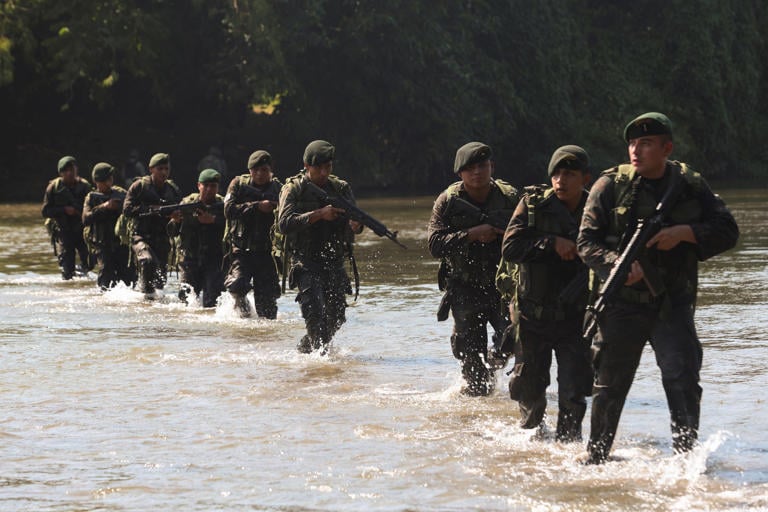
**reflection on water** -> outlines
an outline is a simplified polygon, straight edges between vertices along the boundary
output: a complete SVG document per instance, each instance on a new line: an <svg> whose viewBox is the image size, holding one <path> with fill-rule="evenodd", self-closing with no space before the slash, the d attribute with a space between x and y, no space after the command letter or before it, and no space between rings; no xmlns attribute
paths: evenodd
<svg viewBox="0 0 768 512"><path fill-rule="evenodd" d="M497 391L489 398L473 399L460 396L461 373L449 350L450 322L435 322L439 294L435 282L437 266L424 247L431 198L361 201L363 205L399 234L409 251L368 233L360 237L357 253L362 279L361 297L348 310L348 318L328 357L301 355L294 349L304 326L292 293L280 299L278 320L238 319L226 295L215 312L185 306L176 299L177 279L173 275L163 299L148 304L133 290L120 288L101 294L92 277L61 283L39 216L39 205L0 206L0 344L0 395L4 404L0 420L0 510L524 510L739 510L768 508L768 437L764 432L768 417L762 393L768 383L764 368L768 238L764 206L768 193L753 192L725 194L742 228L742 240L735 250L702 265L697 323L704 346L702 444L687 456L671 454L665 397L649 349L645 354L623 415L613 461L601 467L582 467L583 443L564 445L554 441L554 413L543 429L533 432L517 428L518 411L505 392L508 377L499 371Z"/></svg>

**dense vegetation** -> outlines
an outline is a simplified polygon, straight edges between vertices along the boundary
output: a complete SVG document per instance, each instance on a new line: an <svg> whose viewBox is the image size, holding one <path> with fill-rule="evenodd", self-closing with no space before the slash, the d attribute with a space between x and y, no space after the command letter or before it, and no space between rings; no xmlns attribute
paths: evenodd
<svg viewBox="0 0 768 512"><path fill-rule="evenodd" d="M767 183L768 87L766 81L768 6L757 0L653 0L604 2L597 0L455 0L227 0L5 0L0 3L0 106L4 134L0 139L0 175L5 183L20 183L22 187L5 187L0 197L38 200L61 154L75 154L81 162L81 174L88 175L92 164L103 159L120 167L134 148L145 162L154 151L171 152L177 181L194 182L196 164L212 145L221 148L231 171L244 172L247 155L255 149L268 149L276 159L278 176L285 177L297 171L305 144L322 137L337 145L337 172L352 181L359 193L437 193L450 179L455 148L470 140L483 140L495 148L498 175L519 185L540 181L553 148L570 142L585 146L599 169L625 157L621 133L626 121L647 110L667 112L675 124L676 155L702 170L711 181L734 180L763 186Z"/></svg>

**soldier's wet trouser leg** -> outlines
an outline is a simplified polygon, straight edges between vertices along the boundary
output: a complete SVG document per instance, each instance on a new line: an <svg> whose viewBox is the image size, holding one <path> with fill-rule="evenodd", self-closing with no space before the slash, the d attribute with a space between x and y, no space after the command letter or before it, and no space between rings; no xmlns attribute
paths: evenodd
<svg viewBox="0 0 768 512"><path fill-rule="evenodd" d="M696 442L698 433L702 390L699 384L699 375L702 363L702 349L696 333L693 316L693 307L689 304L684 304L663 314L658 321L651 337L651 341L662 377L662 382L665 392L670 413L673 448L676 452L683 452L692 449Z"/></svg>
<svg viewBox="0 0 768 512"><path fill-rule="evenodd" d="M466 385L461 392L470 396L488 396L493 390L494 384L493 375L487 363L487 316L478 305L469 301L457 300L452 304L451 309L454 320L454 328L451 340L452 349L454 356L461 361L462 373Z"/></svg>
<svg viewBox="0 0 768 512"><path fill-rule="evenodd" d="M157 251L141 238L135 236L132 245L138 266L140 291L148 295L158 289L163 289L165 282L165 275L168 252L167 248L163 253ZM162 260L160 256L165 256Z"/></svg>
<svg viewBox="0 0 768 512"><path fill-rule="evenodd" d="M546 410L547 403L545 394L550 381L550 373L552 346L546 326L541 322L531 321L521 316L519 323L519 338L515 348L515 364L509 384L510 399L517 401L521 416L520 424L521 428L528 429L537 428L542 421Z"/></svg>
<svg viewBox="0 0 768 512"><path fill-rule="evenodd" d="M590 352L581 339L581 318L574 321L558 322L558 340L554 347L557 361L558 387L558 415L556 431L556 439L563 442L581 441L582 436L582 424L586 409L586 397L590 395L593 379L593 375L590 360Z"/></svg>
<svg viewBox="0 0 768 512"><path fill-rule="evenodd" d="M99 270L97 277L97 283L101 290L106 290L113 287L116 282L116 263L114 259L112 251L105 247L100 250L97 256L101 268Z"/></svg>
<svg viewBox="0 0 768 512"><path fill-rule="evenodd" d="M305 323L307 334L300 342L298 349L302 352L308 352L319 349L330 342L330 338L327 328L326 318L327 314L325 298L320 277L317 273L303 271L297 276L299 292L296 299L300 304L302 313Z"/></svg>
<svg viewBox="0 0 768 512"><path fill-rule="evenodd" d="M257 257L253 280L254 286L254 302L257 313L261 318L274 319L277 317L277 299L281 293L277 269L270 253L263 253Z"/></svg>
<svg viewBox="0 0 768 512"><path fill-rule="evenodd" d="M218 299L224 288L224 275L221 269L219 261L213 260L200 269L200 273L199 280L201 284L201 300L203 308L208 308L215 307Z"/></svg>
<svg viewBox="0 0 768 512"><path fill-rule="evenodd" d="M57 251L57 256L63 279L68 280L74 276L76 259L76 237L72 230L68 229L61 229L58 233L58 237L56 241Z"/></svg>
<svg viewBox="0 0 768 512"><path fill-rule="evenodd" d="M593 397L591 413L591 431L587 449L589 456L589 462L598 463L605 461L611 449L623 407L641 357L643 347L651 332L657 313L646 308L633 306L617 305L606 310L602 318L600 327L593 341L593 345L604 343L599 353L593 390Z"/></svg>

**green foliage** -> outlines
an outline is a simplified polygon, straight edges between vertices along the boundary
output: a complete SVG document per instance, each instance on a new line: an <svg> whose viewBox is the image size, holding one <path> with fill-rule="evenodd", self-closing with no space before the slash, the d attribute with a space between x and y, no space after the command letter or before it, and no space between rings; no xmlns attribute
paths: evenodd
<svg viewBox="0 0 768 512"><path fill-rule="evenodd" d="M360 189L434 193L454 178L451 169L455 149L469 140L483 140L494 147L499 175L517 184L539 182L553 148L572 142L587 147L598 170L626 157L621 135L625 122L641 112L655 109L669 114L675 126L676 154L710 177L766 180L764 140L768 119L764 30L768 10L761 2L730 0L648 0L628 3L591 0L465 0L457 2L429 2L425 0L140 0L7 0L0 5L0 102L14 136L0 143L8 161L0 162L4 176L13 168L37 167L42 154L49 158L61 152L90 152L103 159L137 146L170 148L188 169L210 144L220 144L239 169L246 154L258 147L268 148L291 173L307 141L324 137L337 145L337 169Z"/></svg>

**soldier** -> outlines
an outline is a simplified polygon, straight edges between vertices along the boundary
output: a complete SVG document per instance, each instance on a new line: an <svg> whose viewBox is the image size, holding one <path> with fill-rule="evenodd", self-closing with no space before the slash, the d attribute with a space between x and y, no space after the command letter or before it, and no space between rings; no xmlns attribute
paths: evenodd
<svg viewBox="0 0 768 512"><path fill-rule="evenodd" d="M630 162L604 172L591 189L585 208L577 244L580 257L603 281L607 278L615 261L640 220L651 216L660 200L671 186L680 184L679 192L671 200L671 209L665 219L670 223L649 240L637 261L633 261L631 269L617 298L608 303L598 319L598 331L592 342L593 359L596 375L594 387L587 463L605 462L613 443L621 412L646 342L650 340L659 367L670 413L673 447L676 452L688 451L695 445L698 433L701 393L699 377L702 361L702 346L696 334L694 320L699 262L734 247L739 234L735 220L721 199L713 193L702 176L683 163L669 160L673 148L671 123L665 115L653 111L639 116L628 124L624 131Z"/></svg>
<svg viewBox="0 0 768 512"><path fill-rule="evenodd" d="M115 169L112 165L103 162L95 165L92 172L92 178L97 190L89 193L85 200L82 217L82 221L86 228L86 239L94 255L99 262L101 266L96 282L103 291L113 287L120 281L130 286L136 281L135 270L131 263L130 248L121 244L115 233L115 224L123 209L123 203L127 192L124 188L113 185L115 173Z"/></svg>
<svg viewBox="0 0 768 512"><path fill-rule="evenodd" d="M45 224L51 237L51 241L62 273L62 279L69 280L74 276L76 268L76 254L80 256L80 270L85 273L93 267L90 263L89 252L83 237L82 211L85 198L91 189L90 184L84 179L78 176L78 166L75 158L71 156L65 156L58 161L58 169L59 177L50 181L45 191L42 212L42 216L47 219Z"/></svg>
<svg viewBox="0 0 768 512"><path fill-rule="evenodd" d="M559 410L555 438L560 441L576 441L581 439L581 424L586 411L586 397L591 393L592 375L588 349L582 342L582 325L587 299L588 270L577 255L576 240L587 195L585 187L589 182L588 155L580 146L568 145L559 148L553 153L548 168L551 186L527 193L518 205L504 235L502 250L505 260L516 263L518 274L513 301L517 323L517 342L514 349L515 365L509 388L511 399L518 401L522 428L531 429L540 426L546 409L546 389L550 383L550 370L553 350L557 359L558 401Z"/></svg>
<svg viewBox="0 0 768 512"><path fill-rule="evenodd" d="M519 198L519 192L505 181L492 179L494 169L491 148L480 142L470 142L457 150L453 172L461 178L436 198L428 228L428 243L431 256L442 259L438 278L440 289L445 291L438 314L438 321L445 320L450 309L454 319L454 327L451 342L454 357L461 361L462 373L465 383L461 393L471 396L488 396L494 388L494 374L488 362L488 346L487 323L494 328L494 346L501 346L501 337L509 322L508 312L502 305L500 294L495 285L495 277L501 256L501 238Z"/></svg>
<svg viewBox="0 0 768 512"><path fill-rule="evenodd" d="M223 211L223 198L217 193L221 176L215 169L205 169L199 174L197 186L199 192L187 195L180 204L202 204L194 210L187 210L181 219L177 217L170 220L167 226L169 237L178 237L180 252L180 282L179 299L186 303L190 292L202 297L201 301L204 308L214 307L223 289L224 276L222 270L223 248L223 238L225 223Z"/></svg>
<svg viewBox="0 0 768 512"><path fill-rule="evenodd" d="M152 156L149 163L150 175L138 179L130 186L124 204L124 215L132 221L132 248L137 262L140 290L147 299L154 299L155 290L162 290L166 282L168 261L171 248L171 243L166 229L168 218L151 214L151 207L166 204L177 204L181 199L181 194L177 186L168 178L170 174L170 161L168 153L159 153ZM181 217L181 212L175 211L169 217L178 221Z"/></svg>
<svg viewBox="0 0 768 512"><path fill-rule="evenodd" d="M225 215L227 220L226 239L229 249L229 267L225 282L225 287L235 300L235 306L242 317L249 317L252 313L246 297L249 291L253 289L254 303L257 314L262 318L275 319L277 315L277 298L281 296L276 263L272 255L272 244L271 233L275 220L274 211L277 206L282 183L273 176L271 155L267 151L259 150L251 154L247 163L249 172L234 178L230 183L225 200Z"/></svg>
<svg viewBox="0 0 768 512"><path fill-rule="evenodd" d="M297 300L300 304L307 331L298 344L298 351L306 354L318 349L322 354L326 353L334 335L345 321L346 295L353 293L350 280L343 266L346 256L351 258L354 234L362 231L363 225L347 218L343 209L324 204L306 184L310 181L331 195L341 196L353 204L355 200L350 185L331 173L335 154L335 147L323 140L316 140L307 145L303 157L304 169L295 176L287 180L280 193L278 220L278 229L286 237L290 255L290 270L288 279L291 289L298 288Z"/></svg>

